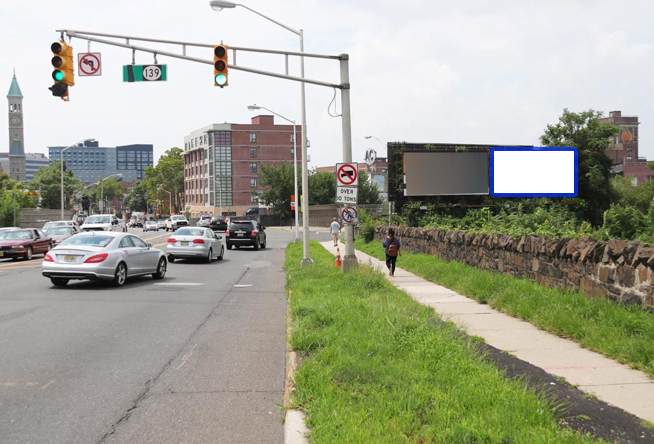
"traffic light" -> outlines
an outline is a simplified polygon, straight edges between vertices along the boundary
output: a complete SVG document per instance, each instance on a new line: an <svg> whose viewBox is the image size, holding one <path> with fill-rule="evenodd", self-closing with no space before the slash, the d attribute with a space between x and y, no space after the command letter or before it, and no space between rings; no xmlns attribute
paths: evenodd
<svg viewBox="0 0 654 444"><path fill-rule="evenodd" d="M214 46L214 85L221 87L228 86L228 46L222 44Z"/></svg>
<svg viewBox="0 0 654 444"><path fill-rule="evenodd" d="M52 77L55 83L50 89L55 97L61 97L63 101L68 101L68 87L74 85L74 75L73 48L67 44L62 40L51 45L51 50L53 54L51 61L53 68Z"/></svg>

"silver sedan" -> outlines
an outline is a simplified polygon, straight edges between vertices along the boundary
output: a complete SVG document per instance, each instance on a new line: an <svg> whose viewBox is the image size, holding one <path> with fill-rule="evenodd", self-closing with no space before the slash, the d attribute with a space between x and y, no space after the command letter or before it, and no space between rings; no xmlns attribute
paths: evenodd
<svg viewBox="0 0 654 444"><path fill-rule="evenodd" d="M46 255L42 264L42 275L50 279L54 286L64 286L71 280L100 280L111 281L114 286L122 286L128 277L151 274L154 279L163 279L167 269L167 262L164 252L154 248L137 236L128 233L116 232L95 232L91 231L74 235L63 241Z"/></svg>
<svg viewBox="0 0 654 444"><path fill-rule="evenodd" d="M211 229L200 227L184 227L179 229L167 240L167 249L168 261L172 263L177 258L201 258L209 263L215 258L222 260L224 256L225 246L225 240L223 235L214 233Z"/></svg>

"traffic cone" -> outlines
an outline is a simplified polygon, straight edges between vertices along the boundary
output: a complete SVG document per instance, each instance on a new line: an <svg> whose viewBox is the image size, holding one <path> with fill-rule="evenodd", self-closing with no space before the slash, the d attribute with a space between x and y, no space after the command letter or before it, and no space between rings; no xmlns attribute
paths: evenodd
<svg viewBox="0 0 654 444"><path fill-rule="evenodd" d="M337 252L335 260L335 266L339 268L341 267L341 261L340 250L338 246L337 248Z"/></svg>

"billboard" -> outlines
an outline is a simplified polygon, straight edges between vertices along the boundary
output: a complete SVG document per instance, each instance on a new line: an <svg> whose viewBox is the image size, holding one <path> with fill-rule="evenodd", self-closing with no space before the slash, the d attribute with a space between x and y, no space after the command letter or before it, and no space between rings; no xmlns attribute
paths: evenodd
<svg viewBox="0 0 654 444"><path fill-rule="evenodd" d="M489 157L488 152L462 152L424 151L418 152L404 151L405 196L473 195L489 194Z"/></svg>

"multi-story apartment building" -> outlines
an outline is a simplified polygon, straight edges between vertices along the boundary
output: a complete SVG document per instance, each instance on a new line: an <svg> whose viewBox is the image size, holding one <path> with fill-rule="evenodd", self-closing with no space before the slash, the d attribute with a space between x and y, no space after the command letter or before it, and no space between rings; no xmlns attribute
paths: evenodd
<svg viewBox="0 0 654 444"><path fill-rule="evenodd" d="M296 124L296 133L293 132L293 125L275 125L274 116L260 115L252 118L251 124L241 124L229 123L209 125L194 131L184 137L185 180L185 202L192 215L207 213L231 215L242 215L249 207L258 206L258 196L265 188L258 183L262 165L279 165L286 163L293 165L294 153L294 136L300 149L301 126ZM298 151L298 167L301 160L301 153Z"/></svg>
<svg viewBox="0 0 654 444"><path fill-rule="evenodd" d="M610 139L609 147L605 153L613 160L614 165L624 164L639 161L638 150L638 142L639 138L638 131L638 126L640 123L637 116L623 116L621 111L610 111L608 116L598 120L602 123L609 123L620 127L621 131L614 137Z"/></svg>
<svg viewBox="0 0 654 444"><path fill-rule="evenodd" d="M113 147L100 147L98 142L93 139L89 139L72 148L67 149L64 153L64 160L67 168L73 171L75 177L79 179L84 183L92 183L111 175L122 174L123 182L131 182L143 179L146 167L153 166L153 144L137 144ZM50 161L59 161L61 157L61 151L66 147L49 147L49 153Z"/></svg>

